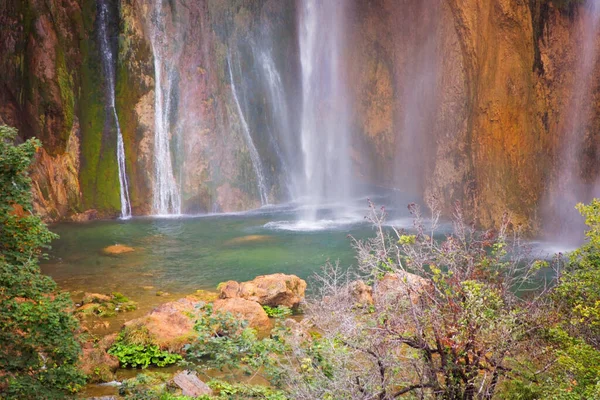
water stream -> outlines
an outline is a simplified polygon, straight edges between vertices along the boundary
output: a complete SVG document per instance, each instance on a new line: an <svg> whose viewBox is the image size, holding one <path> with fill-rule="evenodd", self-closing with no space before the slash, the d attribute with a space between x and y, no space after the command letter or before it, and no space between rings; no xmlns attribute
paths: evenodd
<svg viewBox="0 0 600 400"><path fill-rule="evenodd" d="M232 60L231 56L228 56L228 69L232 93L238 114L242 127L242 131L248 148L253 168L255 172L257 180L257 186L261 201L261 205L267 205L269 201L265 175L264 170L260 156L253 141L250 130L241 107L237 93L235 82L232 71Z"/></svg>
<svg viewBox="0 0 600 400"><path fill-rule="evenodd" d="M99 0L99 22L98 26L100 41L100 48L102 55L102 61L105 73L108 98L108 105L114 118L114 121L117 133L117 158L119 182L120 186L121 218L126 219L131 218L131 207L130 203L128 179L126 171L125 154L123 137L115 104L115 62L110 42L108 30L109 16L109 8L106 0Z"/></svg>
<svg viewBox="0 0 600 400"><path fill-rule="evenodd" d="M169 116L171 111L172 92L174 88L174 66L178 58L178 54L172 43L174 39L167 37L167 29L161 0L155 0L154 7L152 11L153 15L150 31L151 46L153 51L154 63L155 85L155 137L154 144L155 176L153 198L153 205L154 213L160 215L181 214L181 202L179 190L174 175L170 143L171 136Z"/></svg>
<svg viewBox="0 0 600 400"><path fill-rule="evenodd" d="M587 203L593 198L600 196L600 180L593 182L585 181L582 175L582 154L585 149L585 144L589 121L592 91L595 86L594 79L594 71L598 58L598 36L600 32L600 0L587 0L580 19L582 37L571 97L564 112L566 121L564 125L558 177L551 190L544 209L545 232L547 232L548 240L565 243L569 243L574 246L583 240L584 225L583 220L575 209L575 205L580 202Z"/></svg>
<svg viewBox="0 0 600 400"><path fill-rule="evenodd" d="M299 13L299 40L302 86L301 144L303 159L303 175L299 189L300 201L308 205L318 205L330 202L343 203L352 197L352 189L353 177L350 156L350 129L349 116L350 110L344 69L345 27L347 1L335 0L324 1L314 0L302 0ZM304 215L305 220L317 220L316 207L308 207ZM344 209L340 206L337 213L344 214Z"/></svg>

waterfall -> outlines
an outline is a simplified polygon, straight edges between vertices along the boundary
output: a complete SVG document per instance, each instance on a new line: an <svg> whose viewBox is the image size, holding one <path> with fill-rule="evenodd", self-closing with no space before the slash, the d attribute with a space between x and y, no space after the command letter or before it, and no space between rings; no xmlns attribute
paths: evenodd
<svg viewBox="0 0 600 400"><path fill-rule="evenodd" d="M106 0L99 0L99 4L98 27L100 39L100 48L102 56L102 61L105 73L108 98L108 105L113 116L117 134L117 158L119 182L120 186L121 219L129 219L131 216L131 210L129 194L128 181L126 170L124 144L118 116L115 103L115 62L109 38L108 28L109 18L109 8Z"/></svg>
<svg viewBox="0 0 600 400"><path fill-rule="evenodd" d="M301 200L312 206L330 202L347 202L352 193L352 177L350 157L350 134L348 94L345 88L344 66L344 49L346 48L344 26L348 1L341 0L303 0L301 5L299 27L299 39L302 87L301 144L303 160L303 181L300 187L302 196ZM316 220L316 208L313 207L306 217L311 220Z"/></svg>
<svg viewBox="0 0 600 400"><path fill-rule="evenodd" d="M282 167L281 173L283 174L288 193L294 196L297 186L293 177L291 176L292 172L290 164L294 165L296 149L294 145L293 131L291 125L290 116L283 84L281 76L269 51L264 50L259 52L258 60L260 63L262 74L268 89L268 95L273 116L272 121L273 126L276 131L277 141L272 138L272 143ZM283 154L279 148L283 146Z"/></svg>
<svg viewBox="0 0 600 400"><path fill-rule="evenodd" d="M174 72L174 65L178 55L169 49L169 44L175 39L168 36L162 8L162 0L155 0L150 31L151 46L153 51L155 82L155 138L154 143L155 177L153 199L154 212L159 215L181 214L181 201L178 187L174 178L173 165L170 144L170 124L169 117L171 110L171 101L174 84L173 76Z"/></svg>
<svg viewBox="0 0 600 400"><path fill-rule="evenodd" d="M586 181L581 173L582 155L585 145L586 132L589 119L592 91L595 86L594 77L594 72L598 57L597 39L600 32L600 0L587 0L582 9L581 19L582 35L579 60L575 70L575 75L571 98L564 112L566 120L563 130L561 157L557 179L552 188L544 210L544 230L551 240L556 240L569 245L575 245L582 240L584 229L583 220L574 208L578 202L588 202L594 197L600 197L600 180L597 176L595 182Z"/></svg>
<svg viewBox="0 0 600 400"><path fill-rule="evenodd" d="M257 184L261 202L262 205L268 205L268 193L264 171L261 159L254 143L240 104L237 93L231 65L232 61L229 55L227 61L232 93L242 127L243 134L249 151L252 164L257 180Z"/></svg>

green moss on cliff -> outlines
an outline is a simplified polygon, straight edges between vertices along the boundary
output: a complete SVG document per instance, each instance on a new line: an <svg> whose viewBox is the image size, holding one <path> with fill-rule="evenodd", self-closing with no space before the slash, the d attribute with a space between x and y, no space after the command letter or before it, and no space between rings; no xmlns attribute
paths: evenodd
<svg viewBox="0 0 600 400"><path fill-rule="evenodd" d="M74 114L75 100L73 79L67 71L67 67L64 54L61 48L58 46L57 51L56 67L57 73L57 80L59 87L62 104L63 118L64 119L62 132L57 133L60 135L61 141L67 142L73 126L74 118Z"/></svg>
<svg viewBox="0 0 600 400"><path fill-rule="evenodd" d="M79 99L81 128L81 156L80 183L83 196L83 203L85 208L94 208L105 213L116 213L120 208L118 169L116 157L116 136L113 129L105 130L106 116L103 91L104 79L100 57L95 40L94 18L96 13L96 6L94 1L86 0L83 6L84 23L89 39L81 42L80 47L83 60L81 71L81 94Z"/></svg>
<svg viewBox="0 0 600 400"><path fill-rule="evenodd" d="M153 76L153 57L149 46L139 34L132 20L135 18L133 5L127 3L121 3L121 22L119 38L119 53L116 74L116 106L123 137L126 159L126 166L129 182L129 191L132 208L140 212L144 212L149 203L148 199L150 195L147 180L147 172L139 161L145 155L141 153L145 150L139 148L147 128L140 125L153 123L153 121L139 121L136 108L143 96L152 89L147 86L145 78Z"/></svg>

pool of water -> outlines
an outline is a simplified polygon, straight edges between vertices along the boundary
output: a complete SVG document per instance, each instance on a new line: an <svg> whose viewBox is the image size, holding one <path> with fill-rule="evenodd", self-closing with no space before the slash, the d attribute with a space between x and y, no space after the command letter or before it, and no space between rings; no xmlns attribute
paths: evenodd
<svg viewBox="0 0 600 400"><path fill-rule="evenodd" d="M125 221L96 221L88 223L67 223L52 225L51 229L60 235L49 252L49 259L42 263L43 272L53 277L62 289L74 292L80 291L106 293L118 291L134 299L161 292L176 294L188 294L200 289L214 290L219 283L231 279L240 281L249 280L259 275L281 272L308 278L329 260L339 260L342 266L356 264L349 236L364 237L372 234L372 227L363 221L368 209L365 201L363 208L353 208L353 217L332 217L325 209L317 222L301 221L302 210L288 207L266 208L243 213L171 218L136 218ZM133 247L135 252L117 255L105 255L102 249L115 243Z"/></svg>
<svg viewBox="0 0 600 400"><path fill-rule="evenodd" d="M125 221L96 221L88 223L67 223L52 225L51 229L60 235L49 252L49 259L42 262L42 271L54 278L62 289L74 293L75 300L85 292L109 293L117 291L141 303L140 311L145 311L154 305L200 290L215 290L219 283L228 280L246 281L260 275L280 272L297 275L310 282L310 277L328 261L339 261L342 267L356 265L350 237L363 238L374 234L373 227L363 219L369 212L367 199L359 199L351 206L331 205L319 208L316 221L308 221L302 218L307 214L304 208L287 205L263 208L242 213L166 218L135 218ZM412 222L405 207L388 208L390 224L410 229ZM102 249L115 243L133 247L135 252L117 255L105 255ZM446 224L441 231L451 230L450 224ZM532 242L537 248L543 243Z"/></svg>

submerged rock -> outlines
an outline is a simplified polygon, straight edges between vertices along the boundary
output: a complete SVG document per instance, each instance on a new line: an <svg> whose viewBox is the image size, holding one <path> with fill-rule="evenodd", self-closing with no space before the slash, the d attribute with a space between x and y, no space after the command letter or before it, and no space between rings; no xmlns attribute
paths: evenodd
<svg viewBox="0 0 600 400"><path fill-rule="evenodd" d="M102 252L106 255L118 255L133 252L135 251L135 249L131 247L124 245L119 244L115 244L104 248Z"/></svg>
<svg viewBox="0 0 600 400"><path fill-rule="evenodd" d="M273 237L269 235L249 235L241 237L240 237L229 240L225 243L225 245L230 246L235 245L255 243L268 241L273 239Z"/></svg>
<svg viewBox="0 0 600 400"><path fill-rule="evenodd" d="M199 379L195 373L191 371L185 370L175 375L173 378L174 383L180 388L181 388L183 396L197 397L204 395L212 395L213 391L202 381Z"/></svg>
<svg viewBox="0 0 600 400"><path fill-rule="evenodd" d="M306 287L306 282L295 275L289 275L279 273L269 275L259 276L251 281L239 283L235 281L228 281L219 285L220 299L241 298L254 301L260 304L275 307L280 305L292 308L296 308L304 298Z"/></svg>
<svg viewBox="0 0 600 400"><path fill-rule="evenodd" d="M112 300L111 296L98 293L85 293L82 302L84 305L93 303L98 304L109 302Z"/></svg>
<svg viewBox="0 0 600 400"><path fill-rule="evenodd" d="M264 331L271 328L271 323L269 317L259 303L241 298L230 298L226 299L219 299L214 302L214 311L229 312L240 317L248 322L250 327L254 328L260 331Z"/></svg>

